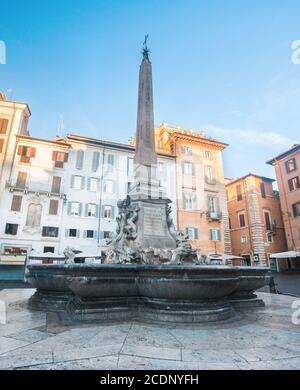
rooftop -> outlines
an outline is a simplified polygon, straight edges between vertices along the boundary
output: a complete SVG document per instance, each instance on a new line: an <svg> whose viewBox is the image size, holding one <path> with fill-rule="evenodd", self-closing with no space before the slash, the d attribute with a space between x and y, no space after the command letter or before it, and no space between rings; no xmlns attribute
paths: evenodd
<svg viewBox="0 0 300 390"><path fill-rule="evenodd" d="M296 152L300 151L300 144L295 144L288 150L282 153L270 160L266 162L266 163L270 165L274 165L277 161L279 161L284 158Z"/></svg>

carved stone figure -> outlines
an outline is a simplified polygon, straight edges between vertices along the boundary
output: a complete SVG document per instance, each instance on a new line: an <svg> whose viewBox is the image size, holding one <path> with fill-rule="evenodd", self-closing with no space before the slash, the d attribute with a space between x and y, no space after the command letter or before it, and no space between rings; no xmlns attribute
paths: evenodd
<svg viewBox="0 0 300 390"><path fill-rule="evenodd" d="M71 247L66 247L64 251L65 252L63 252L66 257L65 264L67 264L74 263L75 254L74 249L70 248Z"/></svg>

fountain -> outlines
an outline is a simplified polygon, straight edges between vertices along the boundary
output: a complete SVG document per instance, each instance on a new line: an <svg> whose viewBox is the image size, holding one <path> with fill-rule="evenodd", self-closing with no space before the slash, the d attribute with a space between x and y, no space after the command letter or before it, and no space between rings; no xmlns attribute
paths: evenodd
<svg viewBox="0 0 300 390"><path fill-rule="evenodd" d="M26 270L26 280L37 290L29 301L29 308L57 313L60 319L65 322L122 321L136 319L147 321L177 323L197 323L229 319L234 315L236 309L260 306L264 304L254 293L256 289L269 284L268 268L260 267L236 267L221 265L204 265L198 261L196 252L189 243L184 233L176 231L171 216L171 201L167 199L156 177L157 156L155 151L154 134L152 70L146 36L143 51L143 59L140 67L135 162L135 182L128 196L118 202L117 231L104 264L76 264L70 259L65 264L45 265L29 264Z"/></svg>

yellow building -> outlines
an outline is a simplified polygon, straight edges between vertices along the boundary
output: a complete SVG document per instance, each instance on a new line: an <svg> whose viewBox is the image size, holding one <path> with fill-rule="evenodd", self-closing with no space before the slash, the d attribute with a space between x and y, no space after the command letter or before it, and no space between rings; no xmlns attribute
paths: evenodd
<svg viewBox="0 0 300 390"><path fill-rule="evenodd" d="M228 145L206 137L204 132L195 133L192 129L184 130L178 127L172 127L164 123L155 129L155 138L157 151L174 155L176 159L176 173L175 177L177 193L177 221L178 229L186 232L191 240L191 244L196 248L199 254L222 253L231 254L231 246L224 175L222 157L222 152Z"/></svg>

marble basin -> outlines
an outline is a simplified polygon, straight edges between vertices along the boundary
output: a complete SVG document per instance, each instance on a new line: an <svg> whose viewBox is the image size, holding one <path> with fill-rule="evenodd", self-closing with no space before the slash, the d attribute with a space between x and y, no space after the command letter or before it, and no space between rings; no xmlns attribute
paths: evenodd
<svg viewBox="0 0 300 390"><path fill-rule="evenodd" d="M139 319L160 322L183 322L189 323L222 320L234 315L234 308L262 305L262 301L256 298L254 291L263 286L269 284L268 268L185 265L161 265L93 264L37 265L27 266L26 279L31 286L36 288L38 292L29 300L29 307L33 309L52 311L59 313L61 318L70 321L95 321Z"/></svg>

